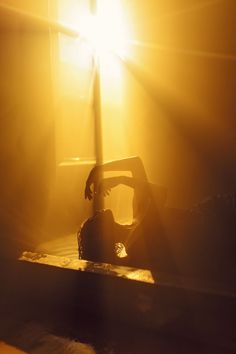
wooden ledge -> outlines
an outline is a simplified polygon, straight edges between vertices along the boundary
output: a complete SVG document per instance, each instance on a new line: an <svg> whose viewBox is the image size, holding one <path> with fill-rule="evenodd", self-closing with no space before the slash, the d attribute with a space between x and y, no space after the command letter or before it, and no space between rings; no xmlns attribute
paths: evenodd
<svg viewBox="0 0 236 354"><path fill-rule="evenodd" d="M65 257L40 253L24 251L19 259L21 261L50 266L65 269L86 272L131 280L156 286L160 288L178 289L190 292L194 292L196 294L207 294L211 296L215 296L226 297L236 299L236 289L232 280L232 285L206 281L201 279L191 278L175 275L159 272L153 272L147 269L143 269L104 263L96 263L91 261L81 260L76 260Z"/></svg>
<svg viewBox="0 0 236 354"><path fill-rule="evenodd" d="M98 274L108 275L132 280L151 284L155 284L152 274L150 270L140 269L134 268L105 263L97 263L89 261L83 260L73 260L69 258L65 257L58 256L31 252L24 252L18 260L46 265L50 266L69 269L73 270L90 272Z"/></svg>

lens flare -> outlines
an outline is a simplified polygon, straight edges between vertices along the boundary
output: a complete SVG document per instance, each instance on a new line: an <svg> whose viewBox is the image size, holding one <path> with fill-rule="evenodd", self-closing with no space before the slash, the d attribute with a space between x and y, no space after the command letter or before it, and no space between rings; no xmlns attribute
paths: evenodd
<svg viewBox="0 0 236 354"><path fill-rule="evenodd" d="M128 31L126 27L120 1L118 0L98 0L97 12L93 15L83 9L80 11L79 7L74 6L67 9L63 1L64 6L61 6L61 10L59 12L59 21L78 31L80 37L79 38L85 41L100 55L105 52L113 52L120 55L124 55L126 51L125 44L127 41L127 37ZM73 57L73 53L77 57L75 48L73 48L70 55L67 54L68 57ZM64 50L68 52L68 46ZM61 48L61 52L63 53L63 48ZM62 43L61 47L63 47Z"/></svg>
<svg viewBox="0 0 236 354"><path fill-rule="evenodd" d="M82 18L79 26L81 35L93 45L93 46L100 54L104 52L110 51L122 55L125 53L125 40L127 36L127 31L126 31L122 14L121 7L119 2L109 1L103 1L99 2L98 10L96 15L89 15Z"/></svg>

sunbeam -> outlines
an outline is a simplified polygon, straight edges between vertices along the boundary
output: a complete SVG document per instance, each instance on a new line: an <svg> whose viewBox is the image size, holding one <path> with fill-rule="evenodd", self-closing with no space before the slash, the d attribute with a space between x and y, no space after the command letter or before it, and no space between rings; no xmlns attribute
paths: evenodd
<svg viewBox="0 0 236 354"><path fill-rule="evenodd" d="M187 55L192 56L196 56L209 58L222 60L226 60L235 61L236 59L236 55L225 54L225 53L210 52L198 50L190 50L182 48L175 47L171 47L151 42L134 40L130 40L126 42L128 46L132 46L140 48L143 50L147 49L149 50L174 53Z"/></svg>

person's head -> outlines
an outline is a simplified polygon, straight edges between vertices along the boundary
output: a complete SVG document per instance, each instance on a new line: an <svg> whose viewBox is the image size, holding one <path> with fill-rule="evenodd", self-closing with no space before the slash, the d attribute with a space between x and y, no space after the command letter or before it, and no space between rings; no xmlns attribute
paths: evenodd
<svg viewBox="0 0 236 354"><path fill-rule="evenodd" d="M111 210L110 209L98 211L91 217L85 221L80 230L78 235L79 253L80 258L97 262L105 262L112 263L116 261L115 244L123 241L124 235L126 233L125 227L116 223Z"/></svg>

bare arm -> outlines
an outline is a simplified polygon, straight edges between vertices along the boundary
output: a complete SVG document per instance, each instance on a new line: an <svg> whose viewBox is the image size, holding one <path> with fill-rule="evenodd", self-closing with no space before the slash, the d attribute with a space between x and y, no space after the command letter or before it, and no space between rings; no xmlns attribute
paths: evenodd
<svg viewBox="0 0 236 354"><path fill-rule="evenodd" d="M126 158L125 159L117 160L105 163L101 167L104 172L107 171L127 171L131 172L133 177L145 180L147 180L146 172L145 171L143 164L140 158L136 156L132 157Z"/></svg>
<svg viewBox="0 0 236 354"><path fill-rule="evenodd" d="M104 164L99 166L95 166L91 171L86 182L85 193L85 198L92 199L95 192L101 191L105 196L109 194L112 188L120 184L126 185L134 189L133 204L133 219L135 223L140 222L143 218L145 214L150 201L150 189L148 181L144 167L142 161L139 157L132 157L124 159L108 162ZM125 176L121 176L104 179L102 178L105 171L128 171L132 173L132 177ZM93 184L93 191L90 189Z"/></svg>
<svg viewBox="0 0 236 354"><path fill-rule="evenodd" d="M86 182L85 193L85 198L92 199L93 195L91 188L92 184L95 192L98 187L99 183L102 179L103 172L108 171L128 171L132 173L133 178L140 181L147 182L147 178L144 167L142 161L139 157L131 157L123 159L109 162L102 165L95 166L91 171L88 177ZM135 182L127 179L119 183L128 185L131 187L135 188Z"/></svg>
<svg viewBox="0 0 236 354"><path fill-rule="evenodd" d="M125 185L133 189L139 188L139 192L141 193L145 193L147 196L149 193L149 183L140 179L135 178L127 176L115 176L117 177L104 178L101 180L98 186L98 192L103 194L106 195L111 191L111 189L121 184Z"/></svg>

